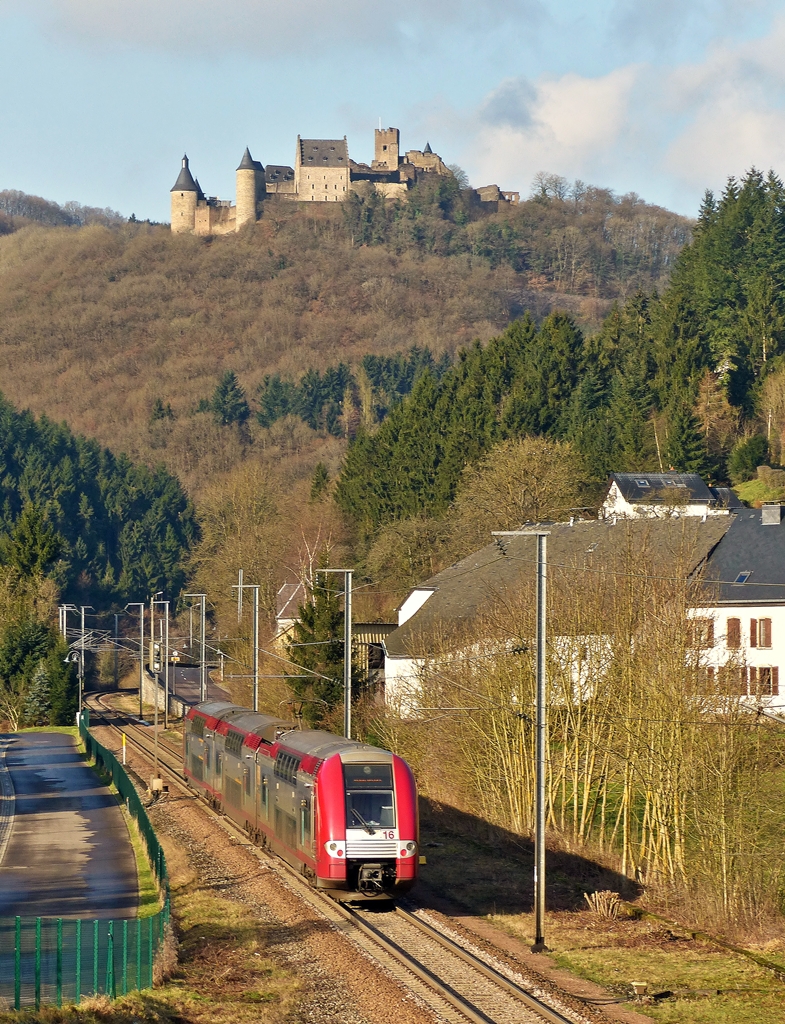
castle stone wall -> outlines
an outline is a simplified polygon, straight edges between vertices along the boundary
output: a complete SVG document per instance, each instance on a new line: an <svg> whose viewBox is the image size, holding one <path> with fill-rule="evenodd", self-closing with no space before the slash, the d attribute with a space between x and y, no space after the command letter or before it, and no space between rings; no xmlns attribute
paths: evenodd
<svg viewBox="0 0 785 1024"><path fill-rule="evenodd" d="M237 230L248 223L255 223L257 218L257 172L251 168L241 168L236 171L236 226Z"/></svg>
<svg viewBox="0 0 785 1024"><path fill-rule="evenodd" d="M197 202L197 193L193 191L179 191L171 193L171 229L173 233L185 233L194 231Z"/></svg>
<svg viewBox="0 0 785 1024"><path fill-rule="evenodd" d="M217 205L203 201L198 203L195 213L194 224L194 233L201 236L226 234L236 231L236 207L226 204Z"/></svg>

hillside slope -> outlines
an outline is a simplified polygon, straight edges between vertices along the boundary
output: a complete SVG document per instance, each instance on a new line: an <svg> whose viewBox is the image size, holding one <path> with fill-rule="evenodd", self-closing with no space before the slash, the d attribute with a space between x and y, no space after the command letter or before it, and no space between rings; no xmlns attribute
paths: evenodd
<svg viewBox="0 0 785 1024"><path fill-rule="evenodd" d="M355 239L357 220L365 208L305 210L272 205L256 228L218 239L172 236L166 228L140 224L70 228L29 227L0 239L0 379L7 398L139 458L163 462L193 489L205 475L228 469L249 453L249 445L284 453L325 446L336 463L336 442L318 439L304 424L287 422L263 431L253 417L243 436L219 426L198 406L210 397L222 371L234 370L253 405L256 390L268 373L296 380L308 367L320 370L343 361L356 366L365 354L391 355L415 345L450 354L477 338L485 342L527 308L540 317L556 306L571 311L581 325L594 328L631 277L608 272L601 288L584 275L579 295L565 292L558 255L564 238L595 259L604 233L597 203L582 208L548 197L506 213L465 220L458 208L443 208L434 202L395 221L387 210L387 235L360 246ZM672 254L689 231L688 221L660 210ZM670 261L661 253L636 272L651 287L660 281ZM630 223L629 237L651 230L653 209L642 204ZM155 408L171 408L171 416L151 423ZM605 196L608 217L617 209ZM493 237L498 251L475 254L489 249Z"/></svg>

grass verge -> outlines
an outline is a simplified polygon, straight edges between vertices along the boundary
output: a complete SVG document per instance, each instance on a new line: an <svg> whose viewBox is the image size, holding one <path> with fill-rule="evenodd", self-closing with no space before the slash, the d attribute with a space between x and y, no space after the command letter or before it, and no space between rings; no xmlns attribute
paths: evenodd
<svg viewBox="0 0 785 1024"><path fill-rule="evenodd" d="M650 918L603 921L587 908L582 893L614 888L634 903L635 895L623 890L623 879L601 865L574 855L549 851L545 938L550 951L547 956L556 966L599 984L626 1006L667 1024L780 1024L784 1020L785 984L773 973L728 950L694 939L686 932ZM533 860L530 842L456 810L422 801L422 847L428 862L422 870L423 885L470 914L484 918L529 946L533 940L532 888ZM785 953L783 942L773 941L752 951L778 962ZM631 1001L631 982L647 982L649 995L645 1001Z"/></svg>

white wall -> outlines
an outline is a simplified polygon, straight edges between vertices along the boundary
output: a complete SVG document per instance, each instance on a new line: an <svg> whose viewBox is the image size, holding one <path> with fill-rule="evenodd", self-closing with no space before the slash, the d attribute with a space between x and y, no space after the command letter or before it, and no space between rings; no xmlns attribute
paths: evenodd
<svg viewBox="0 0 785 1024"><path fill-rule="evenodd" d="M785 712L785 606L759 605L746 605L732 606L724 605L718 608L698 608L690 610L690 617L712 619L714 623L714 646L703 651L701 661L705 666L717 669L727 664L759 668L777 667L780 671L779 686L780 693L768 696L749 694L748 703L753 706L759 704L773 711ZM751 619L771 619L771 647L751 646L750 639ZM727 623L732 617L741 621L741 647L729 648L727 642Z"/></svg>

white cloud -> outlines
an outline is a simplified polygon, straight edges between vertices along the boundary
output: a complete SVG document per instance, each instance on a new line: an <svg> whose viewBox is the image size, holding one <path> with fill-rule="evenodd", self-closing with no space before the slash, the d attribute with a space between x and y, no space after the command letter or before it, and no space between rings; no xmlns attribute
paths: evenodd
<svg viewBox="0 0 785 1024"><path fill-rule="evenodd" d="M785 174L785 17L775 22L765 36L754 41L726 42L711 47L702 59L661 68L652 63L629 64L602 76L586 77L572 73L531 82L523 78L504 81L486 98L472 118L463 159L474 183L496 181L505 187L528 190L535 172L543 170L625 190L632 189L662 202L688 196L693 204L705 188L720 189L728 176L739 176L752 166Z"/></svg>
<svg viewBox="0 0 785 1024"><path fill-rule="evenodd" d="M472 166L472 176L478 183L493 180L512 182L518 187L526 187L538 170L551 170L568 177L594 177L601 173L614 152L624 145L631 130L630 103L640 69L631 65L594 79L571 73L556 79L546 79L534 84L522 79L504 81L485 101L479 115L480 125L473 148L478 155Z"/></svg>
<svg viewBox="0 0 785 1024"><path fill-rule="evenodd" d="M400 0L395 6L367 0L229 0L221 4L212 0L6 0L27 16L33 16L51 32L76 34L87 41L111 42L174 52L197 52L216 55L240 51L268 57L300 52L306 55L336 44L357 44L395 50L404 45L415 46L426 36L432 36L435 25L444 29L457 26L493 28L508 22L538 22L543 16L542 0Z"/></svg>

